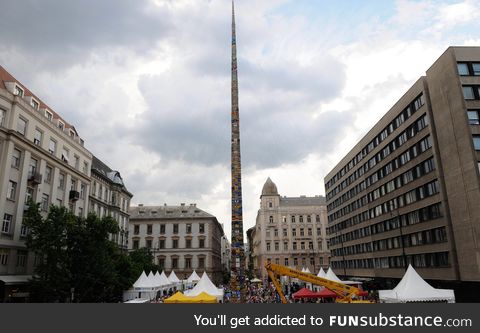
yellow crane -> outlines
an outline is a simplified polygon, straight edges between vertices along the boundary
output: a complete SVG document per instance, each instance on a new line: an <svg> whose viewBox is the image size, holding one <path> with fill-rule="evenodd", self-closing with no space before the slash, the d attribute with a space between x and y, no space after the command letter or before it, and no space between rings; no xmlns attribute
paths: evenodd
<svg viewBox="0 0 480 333"><path fill-rule="evenodd" d="M369 301L355 300L353 299L361 296L362 291L358 288L338 282L319 277L312 274L302 272L288 267L275 264L269 262L265 264L265 268L277 291L283 304L288 304L277 276L287 276L317 285L325 287L336 293L338 296L336 301L340 303L370 303Z"/></svg>

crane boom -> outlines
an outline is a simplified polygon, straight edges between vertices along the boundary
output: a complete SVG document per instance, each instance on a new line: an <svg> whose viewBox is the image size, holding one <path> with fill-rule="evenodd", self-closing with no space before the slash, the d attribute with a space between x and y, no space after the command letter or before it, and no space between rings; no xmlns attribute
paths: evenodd
<svg viewBox="0 0 480 333"><path fill-rule="evenodd" d="M282 303L288 303L276 275L283 276L287 276L317 285L325 287L336 293L338 297L337 301L341 302L350 303L352 302L352 297L361 295L361 289L338 282L316 276L312 274L302 272L288 267L275 264L269 262L265 264L265 268L275 287L281 299Z"/></svg>

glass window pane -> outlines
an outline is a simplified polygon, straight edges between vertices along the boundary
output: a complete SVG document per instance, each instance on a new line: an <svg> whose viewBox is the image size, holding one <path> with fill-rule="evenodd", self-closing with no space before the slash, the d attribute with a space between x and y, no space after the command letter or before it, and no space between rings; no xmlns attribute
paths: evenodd
<svg viewBox="0 0 480 333"><path fill-rule="evenodd" d="M480 75L480 63L474 63L472 64L473 70L473 74L477 76Z"/></svg>
<svg viewBox="0 0 480 333"><path fill-rule="evenodd" d="M474 145L475 150L480 151L480 136L475 136L473 137Z"/></svg>
<svg viewBox="0 0 480 333"><path fill-rule="evenodd" d="M468 66L466 63L459 63L457 64L459 75L469 75L469 71Z"/></svg>
<svg viewBox="0 0 480 333"><path fill-rule="evenodd" d="M467 100L471 100L475 99L473 88L474 87L468 86L464 86L463 89L464 98Z"/></svg>
<svg viewBox="0 0 480 333"><path fill-rule="evenodd" d="M480 124L479 113L477 110L470 110L469 112L468 110L468 114L469 124L472 125L476 125Z"/></svg>

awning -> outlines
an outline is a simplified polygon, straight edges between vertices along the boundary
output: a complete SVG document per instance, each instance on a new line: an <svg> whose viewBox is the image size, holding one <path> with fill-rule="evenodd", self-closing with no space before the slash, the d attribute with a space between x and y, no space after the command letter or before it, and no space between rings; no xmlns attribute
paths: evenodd
<svg viewBox="0 0 480 333"><path fill-rule="evenodd" d="M23 284L27 283L31 278L32 280L32 275L0 275L0 281L4 282L6 286L7 285Z"/></svg>

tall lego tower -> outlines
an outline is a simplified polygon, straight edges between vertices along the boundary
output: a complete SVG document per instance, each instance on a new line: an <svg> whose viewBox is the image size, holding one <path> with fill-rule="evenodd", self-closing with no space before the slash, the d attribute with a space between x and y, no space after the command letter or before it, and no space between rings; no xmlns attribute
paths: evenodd
<svg viewBox="0 0 480 333"><path fill-rule="evenodd" d="M237 64L236 39L235 20L234 1L232 0L232 53L231 76L231 179L232 183L231 188L232 192L231 205L232 210L231 229L231 253L232 257L231 264L231 285L232 291L237 291L240 295L240 299L233 294L232 301L244 302L245 263L243 229L242 195L241 174L240 134L239 112Z"/></svg>

